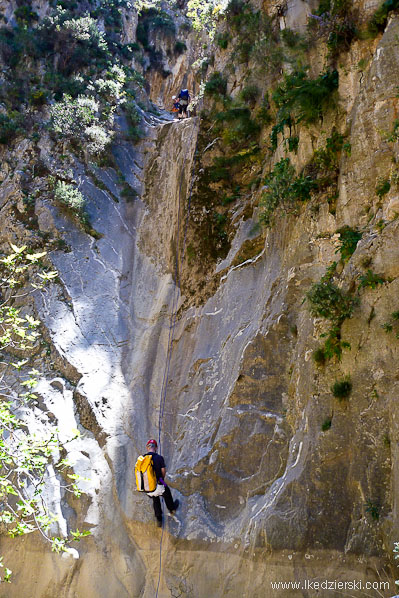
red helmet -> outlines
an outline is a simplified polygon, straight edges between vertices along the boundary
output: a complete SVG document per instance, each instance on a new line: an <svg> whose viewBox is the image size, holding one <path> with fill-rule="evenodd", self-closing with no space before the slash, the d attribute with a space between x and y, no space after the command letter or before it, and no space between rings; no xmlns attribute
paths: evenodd
<svg viewBox="0 0 399 598"><path fill-rule="evenodd" d="M157 441L154 439L149 439L146 444L146 446L152 445L153 446L156 448L157 448Z"/></svg>

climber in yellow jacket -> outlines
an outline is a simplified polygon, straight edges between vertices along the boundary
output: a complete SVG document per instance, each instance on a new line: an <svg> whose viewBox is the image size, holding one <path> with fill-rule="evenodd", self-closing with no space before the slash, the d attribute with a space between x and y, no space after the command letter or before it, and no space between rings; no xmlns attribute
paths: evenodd
<svg viewBox="0 0 399 598"><path fill-rule="evenodd" d="M153 467L157 481L157 485L161 485L164 486L164 491L162 495L164 499L166 506L173 516L179 505L179 499L173 500L170 489L165 482L166 470L165 461L163 456L157 453L157 441L154 439L149 439L146 446L147 452L144 456L150 455L152 458ZM157 522L158 527L162 527L163 516L160 496L151 496L150 492L149 494L153 501L154 512Z"/></svg>

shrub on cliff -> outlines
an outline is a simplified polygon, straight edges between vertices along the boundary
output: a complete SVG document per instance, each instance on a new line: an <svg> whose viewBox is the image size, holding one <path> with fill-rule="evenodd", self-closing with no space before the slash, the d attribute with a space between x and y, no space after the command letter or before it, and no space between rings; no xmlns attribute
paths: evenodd
<svg viewBox="0 0 399 598"><path fill-rule="evenodd" d="M340 237L339 242L340 244L338 248L335 253L340 252L342 261L347 261L355 251L358 243L362 236L361 232L346 225L338 230Z"/></svg>
<svg viewBox="0 0 399 598"><path fill-rule="evenodd" d="M17 22L22 26L26 26L34 22L39 20L39 16L32 8L31 4L24 4L26 5L21 5L16 8L14 12L14 16Z"/></svg>
<svg viewBox="0 0 399 598"><path fill-rule="evenodd" d="M256 141L260 128L259 123L255 120L251 118L251 112L248 107L233 103L229 109L215 114L214 117L217 123L215 129L222 138L225 145L230 146L234 149L242 149L244 145L248 146L248 142L252 141Z"/></svg>
<svg viewBox="0 0 399 598"><path fill-rule="evenodd" d="M337 324L342 323L346 318L350 318L357 301L351 296L338 287L330 280L323 279L313 284L306 296L309 303L309 310L313 316L325 318Z"/></svg>
<svg viewBox="0 0 399 598"><path fill-rule="evenodd" d="M96 114L98 110L98 103L92 98L81 96L74 100L69 96L65 95L62 101L54 104L51 109L51 128L54 132L62 137L75 138L80 137L85 128L96 122Z"/></svg>
<svg viewBox="0 0 399 598"><path fill-rule="evenodd" d="M282 208L286 213L295 210L298 201L305 201L309 199L312 191L318 185L309 177L304 177L303 175L295 176L295 170L291 163L289 158L282 158L275 166L273 170L265 179L265 190L262 195L260 201L261 212L260 215L260 221L267 226L271 225L274 213L278 207Z"/></svg>
<svg viewBox="0 0 399 598"><path fill-rule="evenodd" d="M399 8L399 0L385 0L379 8L375 12L368 24L368 29L370 33L374 36L378 34L378 32L384 29L388 20L388 16L390 12Z"/></svg>
<svg viewBox="0 0 399 598"><path fill-rule="evenodd" d="M9 115L0 113L0 144L7 144L19 134L23 132L22 123L23 119L22 115L17 112L13 112Z"/></svg>
<svg viewBox="0 0 399 598"><path fill-rule="evenodd" d="M352 389L352 384L349 378L339 381L335 381L331 388L331 391L334 396L340 400L348 398L351 393Z"/></svg>
<svg viewBox="0 0 399 598"><path fill-rule="evenodd" d="M67 75L95 63L97 68L102 64L103 68L107 64L107 60L111 58L104 34L98 27L97 21L89 16L76 17L69 11L57 7L56 11L44 20L38 29L39 42L42 52L46 54L52 52L58 54L57 70Z"/></svg>
<svg viewBox="0 0 399 598"><path fill-rule="evenodd" d="M84 212L85 200L83 195L77 188L72 185L68 184L63 181L57 181L54 196L55 201L68 208L78 215L81 216Z"/></svg>
<svg viewBox="0 0 399 598"><path fill-rule="evenodd" d="M227 87L227 79L219 72L214 72L206 83L205 88L205 95L216 98L226 95Z"/></svg>
<svg viewBox="0 0 399 598"><path fill-rule="evenodd" d="M331 326L329 331L320 336L326 339L323 346L317 349L317 357L315 354L315 362L322 366L326 360L335 357L340 359L344 348L350 349L350 345L347 341L343 341L341 337L341 327L344 320L351 317L354 309L359 302L358 297L352 295L339 288L333 281L333 277L336 271L337 262L333 262L328 268L321 280L313 284L306 296L310 313L314 316L324 318L331 322Z"/></svg>
<svg viewBox="0 0 399 598"><path fill-rule="evenodd" d="M322 116L323 112L333 104L334 92L338 87L338 72L335 70L326 72L315 79L310 79L307 75L306 70L304 69L285 75L283 84L277 87L273 95L273 99L278 108L278 120L289 118L290 114L294 115L297 122L312 123Z"/></svg>
<svg viewBox="0 0 399 598"><path fill-rule="evenodd" d="M112 134L107 127L107 123L101 122L98 117L99 104L93 97L79 96L75 101L69 96L64 96L62 101L55 104L51 107L51 114L50 129L55 133L57 137L68 139L78 149L85 149L89 154L96 155L101 154L110 143L112 139Z"/></svg>
<svg viewBox="0 0 399 598"><path fill-rule="evenodd" d="M60 491L80 496L79 476L74 473L65 457L68 448L79 434L76 430L70 430L61 441L58 429L50 420L44 407L37 404L38 396L33 392L41 375L29 362L36 351L40 336L40 321L20 307L21 288L25 296L37 292L48 282L56 278L57 272L49 270L42 262L46 252L32 253L25 247L11 246L13 252L0 258L0 323L1 372L0 381L0 427L2 431L0 435L0 500L1 504L0 521L2 532L14 539L37 530L56 552L65 551L70 540L79 540L90 532L77 530L68 537L54 537L54 527L58 518L53 514L54 506L50 501L51 493L50 488L55 486ZM0 582L11 582L12 571L5 567L0 556L1 575Z"/></svg>

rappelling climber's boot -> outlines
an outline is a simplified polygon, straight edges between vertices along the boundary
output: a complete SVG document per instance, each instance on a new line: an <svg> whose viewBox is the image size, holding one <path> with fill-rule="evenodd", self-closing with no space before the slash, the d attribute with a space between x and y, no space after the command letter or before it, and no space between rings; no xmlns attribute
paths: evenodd
<svg viewBox="0 0 399 598"><path fill-rule="evenodd" d="M170 512L172 516L174 516L176 512L176 511L178 508L180 503L179 499L176 499L174 502L174 509L171 511Z"/></svg>
<svg viewBox="0 0 399 598"><path fill-rule="evenodd" d="M158 518L156 519L157 525L158 528L162 528L163 523L163 519L162 518L158 519Z"/></svg>

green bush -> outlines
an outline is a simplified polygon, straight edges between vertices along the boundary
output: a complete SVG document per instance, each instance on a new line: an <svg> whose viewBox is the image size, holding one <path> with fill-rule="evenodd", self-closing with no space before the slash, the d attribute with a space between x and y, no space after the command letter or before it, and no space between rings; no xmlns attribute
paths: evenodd
<svg viewBox="0 0 399 598"><path fill-rule="evenodd" d="M399 311L395 311L390 314L390 321L382 324L382 328L384 329L386 333L391 333L395 328L395 336L398 340L399 338L398 322L399 318Z"/></svg>
<svg viewBox="0 0 399 598"><path fill-rule="evenodd" d="M309 79L305 69L286 75L283 84L277 87L273 94L273 98L278 108L278 120L286 119L293 114L298 122L302 121L306 123L310 123L314 122L322 116L323 111L327 110L332 105L334 98L334 93L338 87L338 72L335 70L326 72L315 79Z"/></svg>
<svg viewBox="0 0 399 598"><path fill-rule="evenodd" d="M288 212L296 208L297 201L305 201L309 199L312 191L316 186L314 181L309 177L305 177L302 175L295 177L295 170L288 158L284 158L277 163L272 171L265 180L265 185L266 189L263 193L260 200L261 213L260 214L260 221L267 226L271 225L274 212L279 207Z"/></svg>
<svg viewBox="0 0 399 598"><path fill-rule="evenodd" d="M81 217L84 214L85 200L81 192L77 188L72 185L68 184L63 181L57 181L54 196L55 201L68 208Z"/></svg>
<svg viewBox="0 0 399 598"><path fill-rule="evenodd" d="M295 170L288 158L280 160L275 166L273 170L265 180L266 191L262 195L260 201L261 212L260 221L267 226L270 226L272 222L272 217L275 211L279 206L283 206L287 208L293 203L292 190L292 181L295 175Z"/></svg>
<svg viewBox="0 0 399 598"><path fill-rule="evenodd" d="M322 431L327 431L331 428L332 422L332 418L330 417L325 419L321 427Z"/></svg>
<svg viewBox="0 0 399 598"><path fill-rule="evenodd" d="M44 88L41 87L36 89L32 89L29 95L29 100L32 105L37 106L41 106L47 103L49 95L48 90Z"/></svg>
<svg viewBox="0 0 399 598"><path fill-rule="evenodd" d="M340 400L346 399L350 396L352 389L352 384L349 378L339 381L335 381L331 388L331 391L334 396Z"/></svg>
<svg viewBox="0 0 399 598"><path fill-rule="evenodd" d="M325 147L315 151L313 159L313 162L318 168L330 171L337 169L339 165L339 156L341 151L344 146L344 136L334 130L331 137L327 138ZM348 145L344 147L345 151L349 151Z"/></svg>
<svg viewBox="0 0 399 598"><path fill-rule="evenodd" d="M244 87L240 93L240 98L243 102L252 104L256 102L256 100L258 97L260 92L258 87L255 85L249 85L245 87Z"/></svg>
<svg viewBox="0 0 399 598"><path fill-rule="evenodd" d="M206 83L204 93L208 96L216 98L220 96L225 96L227 91L227 81L220 72L214 72Z"/></svg>
<svg viewBox="0 0 399 598"><path fill-rule="evenodd" d="M270 135L271 146L270 150L274 152L277 148L278 144L278 134L284 134L285 128L288 127L290 132L291 137L291 129L294 123L290 115L285 118L281 118L276 125L273 126L272 131Z"/></svg>
<svg viewBox="0 0 399 598"><path fill-rule="evenodd" d="M384 195L388 193L391 187L391 185L389 179L379 178L377 182L375 191L376 191L377 196L381 199L382 199Z"/></svg>
<svg viewBox="0 0 399 598"><path fill-rule="evenodd" d="M10 29L7 27L2 27L0 30L0 51L1 57L5 64L13 69L19 65L23 56L28 54L31 58L35 58L38 54L37 41L33 33L25 28L19 29L21 28Z"/></svg>
<svg viewBox="0 0 399 598"><path fill-rule="evenodd" d="M179 55L183 53L187 50L187 46L184 41L178 40L175 43L174 48L174 52Z"/></svg>
<svg viewBox="0 0 399 598"><path fill-rule="evenodd" d="M62 100L64 95L76 99L79 95L83 95L87 88L87 84L81 77L66 76L61 73L50 70L44 74L43 81L45 87L54 94L54 99L58 102Z"/></svg>
<svg viewBox="0 0 399 598"><path fill-rule="evenodd" d="M376 521L378 521L380 517L381 507L378 503L368 499L365 505L365 508L366 512L370 514L371 518Z"/></svg>
<svg viewBox="0 0 399 598"><path fill-rule="evenodd" d="M306 295L309 305L309 309L312 315L317 317L321 317L329 320L336 324L341 324L346 318L350 318L357 303L356 299L351 296L340 289L330 280L326 280L323 278L318 282L314 283Z"/></svg>
<svg viewBox="0 0 399 598"><path fill-rule="evenodd" d="M247 7L244 1L245 0L230 0L228 3L227 7L225 12L226 18L228 21L234 18L235 17L239 17L245 9L247 11Z"/></svg>
<svg viewBox="0 0 399 598"><path fill-rule="evenodd" d="M339 240L340 244L338 248L335 253L340 252L342 261L347 261L351 256L354 252L360 239L362 238L362 233L359 231L348 226L345 226L337 231L340 236Z"/></svg>
<svg viewBox="0 0 399 598"><path fill-rule="evenodd" d="M100 31L96 20L89 16L76 17L69 11L58 7L53 14L45 18L38 28L39 44L42 54L58 53L59 57L57 64L57 70L65 75L69 75L95 63L97 68L106 65L111 56L106 42L104 33Z"/></svg>
<svg viewBox="0 0 399 598"><path fill-rule="evenodd" d="M313 180L310 176L298 175L294 180L291 185L292 189L293 197L295 199L303 202L309 200L311 197L311 192L318 188L317 182ZM290 139L295 139L294 137ZM296 147L295 145L292 147Z"/></svg>
<svg viewBox="0 0 399 598"><path fill-rule="evenodd" d="M225 243L228 239L227 234L225 228L227 221L227 216L218 212L214 212L213 217L214 224L213 225L213 233L217 240L221 243Z"/></svg>
<svg viewBox="0 0 399 598"><path fill-rule="evenodd" d="M280 35L282 40L288 47L293 48L297 47L300 43L302 41L300 36L296 31L295 33L292 29L286 28L281 31Z"/></svg>
<svg viewBox="0 0 399 598"><path fill-rule="evenodd" d="M243 3L241 8L237 13L237 8L227 9L226 16L229 30L233 30L234 50L234 63L248 63L251 59L254 65L253 70L253 74L263 76L268 73L277 73L281 67L284 60L284 53L278 43L279 37L272 20L265 12L261 10L256 11L247 3Z"/></svg>
<svg viewBox="0 0 399 598"><path fill-rule="evenodd" d="M123 45L114 34L110 35L101 31L95 18L85 13L80 5L66 1L57 4L57 8L35 28L28 24L30 0L18 0L17 17L25 21L20 26L0 29L0 59L6 66L0 91L0 102L5 105L9 115L15 110L25 114L27 103L38 108L47 103L53 104L51 108L52 115L50 129L60 137L67 138L81 149L86 149L91 153L99 153L109 144L116 110L127 87L133 92L140 83L138 74L127 66L121 66ZM103 15L106 21L113 21L114 29L120 15L122 0L102 0L100 8L93 9L92 14ZM89 105L90 119L83 117L85 99L89 94L96 105L93 111ZM10 136L9 124L3 120L3 139ZM24 118L25 125L32 126L32 120ZM66 101L65 96L69 97L70 102Z"/></svg>
<svg viewBox="0 0 399 598"><path fill-rule="evenodd" d="M57 103L52 106L50 111L51 115L50 128L58 137L68 139L73 145L79 149L84 149L93 155L101 154L112 141L112 132L106 128L106 124L100 123L97 113L100 105L92 97L80 96L75 100L68 96L64 96L62 101Z"/></svg>
<svg viewBox="0 0 399 598"><path fill-rule="evenodd" d="M216 44L222 49L227 49L230 39L231 39L229 33L225 33L216 35L215 40Z"/></svg>
<svg viewBox="0 0 399 598"><path fill-rule="evenodd" d="M317 365L323 366L324 365L326 361L326 357L325 352L323 348L319 347L313 353L313 359Z"/></svg>
<svg viewBox="0 0 399 598"><path fill-rule="evenodd" d="M23 116L15 112L10 115L0 113L0 144L6 145L11 141L19 134L23 132L22 124Z"/></svg>
<svg viewBox="0 0 399 598"><path fill-rule="evenodd" d="M334 130L329 138L327 138L325 146L315 151L311 160L304 168L304 172L312 177L316 182L319 193L324 192L328 192L328 196L327 200L330 205L330 213L334 213L334 207L335 201L338 196L338 185L339 163L341 152L344 151L350 155L350 143L344 143L344 137Z"/></svg>
<svg viewBox="0 0 399 598"><path fill-rule="evenodd" d="M50 110L51 117L50 126L53 131L62 137L73 138L81 138L83 132L86 128L96 122L96 114L98 110L98 103L92 98L81 96L74 100L69 95L64 95L62 101L54 104Z"/></svg>
<svg viewBox="0 0 399 598"><path fill-rule="evenodd" d="M230 173L229 168L222 164L216 159L212 165L207 169L207 173L209 177L210 181L214 182L227 181L230 179Z"/></svg>
<svg viewBox="0 0 399 598"><path fill-rule="evenodd" d="M353 39L356 33L356 21L355 16L352 10L352 0L342 0L331 2L331 0L321 0L315 15L324 17L321 21L311 18L309 25L310 35L315 29L319 29L316 35L321 35L327 38L327 46L329 50L329 58L335 58L340 51L348 50Z"/></svg>
<svg viewBox="0 0 399 598"><path fill-rule="evenodd" d="M84 132L85 137L87 141L85 148L90 155L96 156L104 152L105 150L110 144L112 140L112 132L107 130L102 126L98 124L93 124L86 128Z"/></svg>
<svg viewBox="0 0 399 598"><path fill-rule="evenodd" d="M333 325L328 333L322 334L321 337L326 337L326 340L324 344L323 349L325 360L331 359L335 356L339 361L342 356L342 351L344 348L349 349L351 348L350 343L346 342L341 339L341 334L340 325Z"/></svg>
<svg viewBox="0 0 399 598"><path fill-rule="evenodd" d="M19 6L15 9L14 14L17 23L23 26L26 25L30 25L32 22L40 20L38 14L34 11L32 9L31 5L27 4L25 5Z"/></svg>
<svg viewBox="0 0 399 598"><path fill-rule="evenodd" d="M285 139L285 141L286 147L288 151L289 152L293 152L297 153L299 142L299 137L297 136L291 136Z"/></svg>
<svg viewBox="0 0 399 598"><path fill-rule="evenodd" d="M366 274L364 275L359 276L359 282L360 280L359 288L370 288L375 289L379 284L383 284L386 280L384 278L374 273L373 273L371 269L368 269Z"/></svg>
<svg viewBox="0 0 399 598"><path fill-rule="evenodd" d="M394 123L393 124L392 130L387 140L390 142L396 143L399 139L399 119L395 119Z"/></svg>
<svg viewBox="0 0 399 598"><path fill-rule="evenodd" d="M354 20L352 16L348 15L349 16L343 17L338 21L331 23L330 30L327 41L327 46L330 52L330 56L334 56L343 51L347 51L350 47L352 41L356 33L356 29Z"/></svg>
<svg viewBox="0 0 399 598"><path fill-rule="evenodd" d="M382 5L378 8L371 19L368 24L368 30L372 35L376 35L377 33L385 28L387 21L389 12L393 10L397 10L399 7L399 0L385 0Z"/></svg>
<svg viewBox="0 0 399 598"><path fill-rule="evenodd" d="M234 106L226 111L220 112L215 114L215 119L219 124L217 129L224 143L237 150L244 146L248 147L248 142L256 140L260 128L258 123L251 118L251 111L246 107L238 106Z"/></svg>

